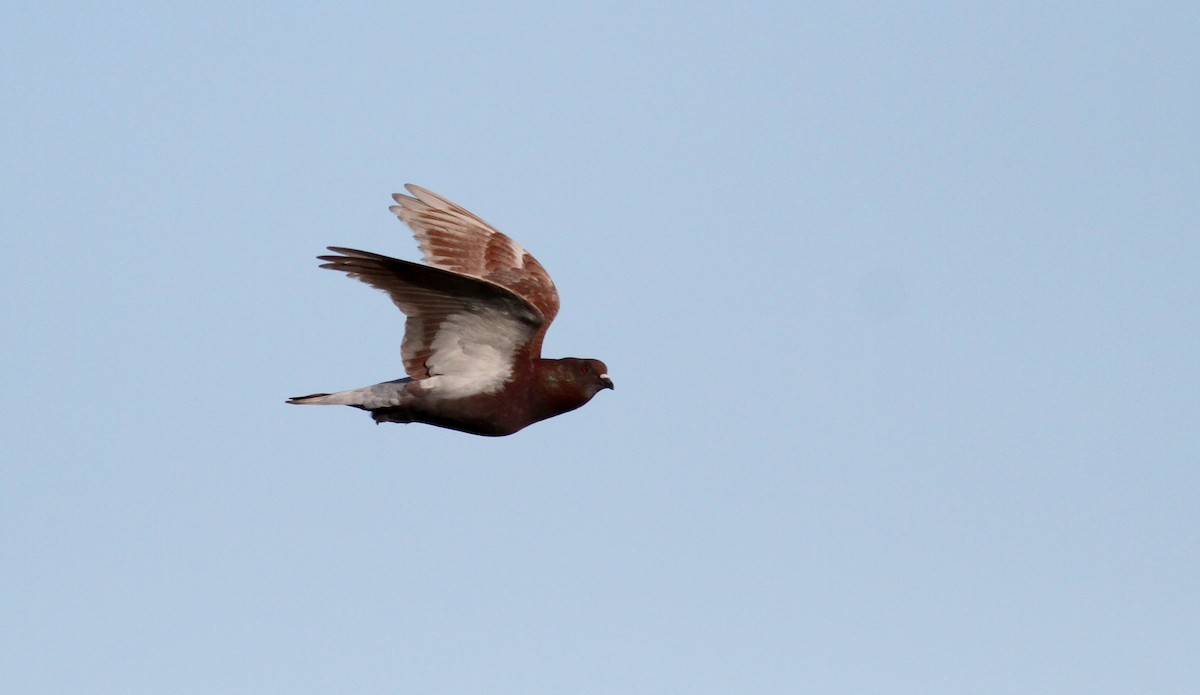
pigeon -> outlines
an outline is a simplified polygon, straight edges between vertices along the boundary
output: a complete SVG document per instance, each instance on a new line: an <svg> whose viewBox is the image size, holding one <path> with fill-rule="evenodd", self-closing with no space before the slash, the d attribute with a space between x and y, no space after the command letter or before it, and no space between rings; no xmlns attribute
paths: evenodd
<svg viewBox="0 0 1200 695"><path fill-rule="evenodd" d="M482 436L506 436L537 422L580 408L601 390L614 388L604 363L596 359L540 357L545 333L559 310L559 295L550 277L538 261L513 240L461 206L424 188L410 184L405 187L411 195L395 194L391 211L410 227L424 257L425 265L351 248L328 247L335 255L319 255L323 268L340 271L386 293L407 318L400 352L407 377L355 389L289 398L289 404L344 405L368 411L376 423L422 423Z"/></svg>

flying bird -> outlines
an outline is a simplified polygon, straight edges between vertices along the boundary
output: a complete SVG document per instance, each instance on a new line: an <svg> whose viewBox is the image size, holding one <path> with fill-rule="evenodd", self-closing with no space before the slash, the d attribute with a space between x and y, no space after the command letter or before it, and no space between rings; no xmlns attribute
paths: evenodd
<svg viewBox="0 0 1200 695"><path fill-rule="evenodd" d="M426 189L408 183L409 195L395 194L391 211L411 228L423 255L425 265L349 248L328 247L335 255L318 256L323 268L340 271L386 293L407 318L400 352L407 377L355 389L290 398L290 404L347 405L370 412L375 422L424 423L478 435L501 436L512 434L531 424L581 407L601 390L614 388L603 362L593 359L540 357L545 332L559 311L559 297L553 282L540 263L521 246L466 209Z"/></svg>

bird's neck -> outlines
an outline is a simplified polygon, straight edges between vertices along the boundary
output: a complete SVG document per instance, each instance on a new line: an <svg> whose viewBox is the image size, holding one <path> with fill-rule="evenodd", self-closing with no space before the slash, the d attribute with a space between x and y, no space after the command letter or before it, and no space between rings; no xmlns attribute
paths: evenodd
<svg viewBox="0 0 1200 695"><path fill-rule="evenodd" d="M541 418L551 417L580 407L591 399L592 394L580 385L575 375L568 366L559 360L549 359L537 359L534 364L533 390L535 394L535 408Z"/></svg>

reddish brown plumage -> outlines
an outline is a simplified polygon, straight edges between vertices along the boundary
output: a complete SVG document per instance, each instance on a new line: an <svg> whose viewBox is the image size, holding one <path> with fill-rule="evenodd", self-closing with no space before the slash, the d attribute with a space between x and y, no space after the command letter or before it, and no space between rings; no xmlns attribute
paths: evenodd
<svg viewBox="0 0 1200 695"><path fill-rule="evenodd" d="M574 410L587 403L596 392L605 388L612 388L611 383L599 382L588 379L561 380L557 383L549 381L546 377L562 370L560 365L565 362L589 362L605 370L603 364L596 360L574 360L538 360L530 370L520 370L512 381L497 393L477 395L445 403L440 407L415 406L378 408L371 411L376 422L424 423L484 436L503 436L517 432L530 424Z"/></svg>
<svg viewBox="0 0 1200 695"><path fill-rule="evenodd" d="M392 211L412 228L427 266L348 248L330 247L337 255L320 256L322 267L341 271L386 292L408 317L401 352L408 378L347 391L293 398L290 403L344 404L370 411L377 422L420 422L480 435L497 436L511 434L535 422L581 407L600 390L613 387L603 363L593 359L545 359L540 356L542 340L560 305L556 288L543 267L519 245L465 209L420 187L406 186L412 196L396 194Z"/></svg>

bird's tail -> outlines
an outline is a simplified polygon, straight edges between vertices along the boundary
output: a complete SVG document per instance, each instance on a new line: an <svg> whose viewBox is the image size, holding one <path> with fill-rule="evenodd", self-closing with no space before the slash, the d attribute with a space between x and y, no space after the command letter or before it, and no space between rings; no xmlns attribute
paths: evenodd
<svg viewBox="0 0 1200 695"><path fill-rule="evenodd" d="M371 386L332 393L319 393L289 398L287 403L292 404L345 405L366 409L373 409L399 405L411 397L404 393L406 385L412 381L408 377Z"/></svg>
<svg viewBox="0 0 1200 695"><path fill-rule="evenodd" d="M351 390L333 393L319 393L303 396L289 398L286 403L293 404L343 405L362 405L362 396L361 389Z"/></svg>

